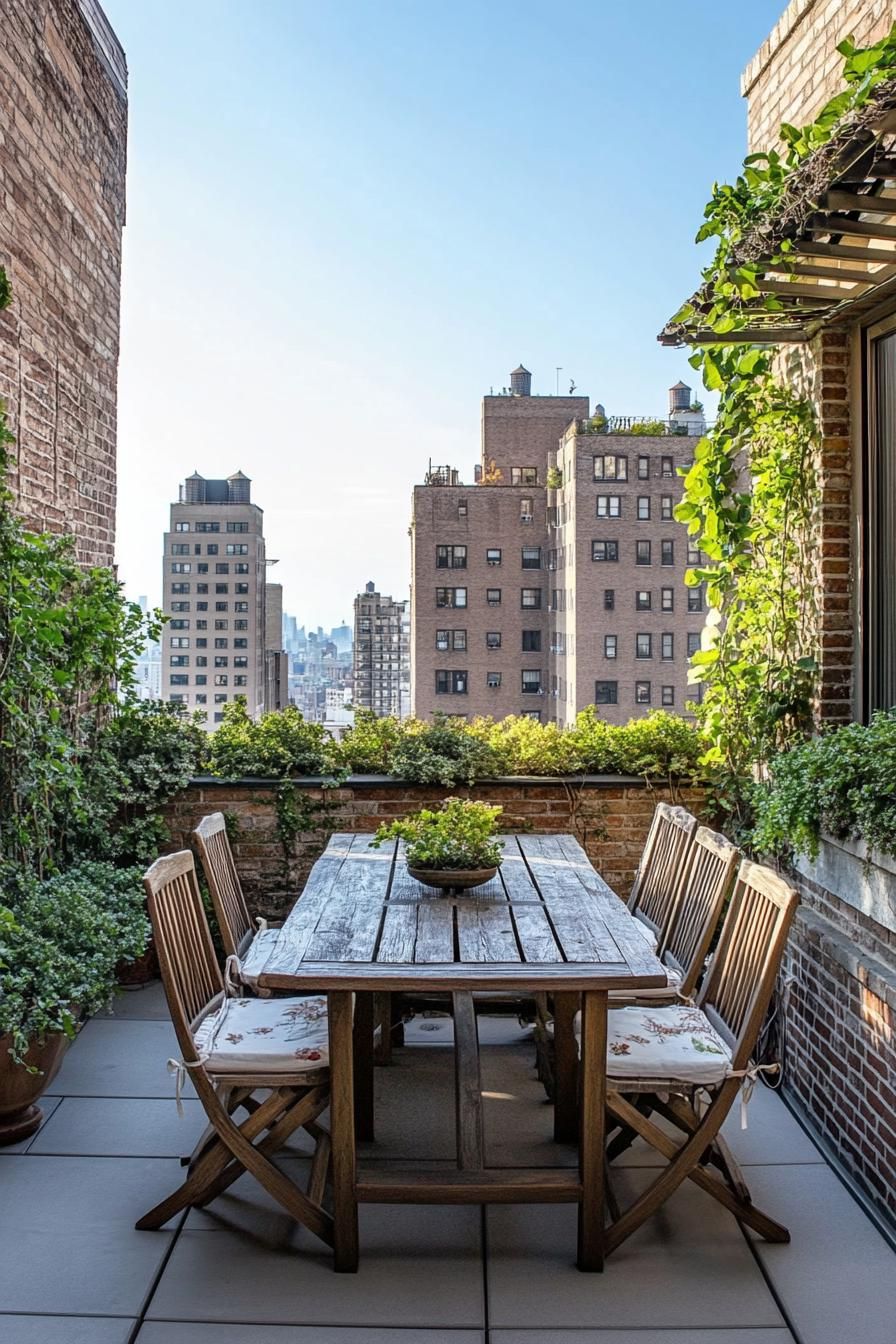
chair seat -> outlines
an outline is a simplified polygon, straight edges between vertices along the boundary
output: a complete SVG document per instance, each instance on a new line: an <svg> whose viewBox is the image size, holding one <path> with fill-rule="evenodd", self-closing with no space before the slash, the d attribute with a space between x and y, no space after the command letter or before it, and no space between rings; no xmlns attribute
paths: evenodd
<svg viewBox="0 0 896 1344"><path fill-rule="evenodd" d="M610 1084L620 1084L627 1080L641 1080L709 1086L718 1085L728 1076L732 1061L730 1051L702 1011L690 1005L678 1004L653 1008L636 1005L608 1011L608 1034L607 1071ZM580 1040L580 1022L577 1018L575 1025L576 1039Z"/></svg>
<svg viewBox="0 0 896 1344"><path fill-rule="evenodd" d="M280 935L280 929L264 928L256 934L243 956L239 959L239 981L256 992L258 987L258 978L274 950Z"/></svg>
<svg viewBox="0 0 896 1344"><path fill-rule="evenodd" d="M238 998L225 999L218 1009L204 1018L193 1034L196 1047L209 1074L270 1073L293 1075L300 1072L314 1072L329 1066L327 1000L323 997L295 997L278 999Z"/></svg>

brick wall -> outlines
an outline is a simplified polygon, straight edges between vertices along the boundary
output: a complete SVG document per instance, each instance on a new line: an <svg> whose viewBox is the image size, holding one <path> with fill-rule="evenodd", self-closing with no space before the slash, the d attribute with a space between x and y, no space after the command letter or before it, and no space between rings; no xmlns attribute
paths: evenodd
<svg viewBox="0 0 896 1344"><path fill-rule="evenodd" d="M808 877L792 874L803 900L789 940L783 977L793 977L786 1001L786 1090L805 1110L809 1118L882 1212L896 1221L896 943L896 936L840 901Z"/></svg>
<svg viewBox="0 0 896 1344"><path fill-rule="evenodd" d="M0 396L6 400L17 462L10 481L19 510L33 529L73 532L83 563L113 563L116 469L116 416L121 247L124 220L127 110L125 57L94 0L0 0L0 259L13 285L13 303L0 317Z"/></svg>
<svg viewBox="0 0 896 1344"><path fill-rule="evenodd" d="M169 805L166 818L170 829L172 850L189 847L191 831L202 816L220 810L235 820L234 854L252 912L270 917L281 916L288 910L331 831L373 831L383 822L427 805L433 806L445 797L445 788L413 785L379 777L353 779L340 789L324 791L313 781L298 781L301 794L317 803L325 796L332 810L318 830L302 836L286 877L283 852L276 830L275 786L261 782L198 780ZM607 777L569 785L557 780L508 780L452 790L457 796L472 797L503 805L505 829L574 833L611 888L627 896L656 803L665 800L677 801L697 812L704 802L701 790L654 788L637 779Z"/></svg>
<svg viewBox="0 0 896 1344"><path fill-rule="evenodd" d="M802 125L813 120L827 101L840 90L843 58L836 50L837 43L851 35L859 46L871 45L886 34L896 19L895 0L791 0L777 25L746 68L741 81L741 92L748 100L748 141L750 153L774 147L782 121Z"/></svg>

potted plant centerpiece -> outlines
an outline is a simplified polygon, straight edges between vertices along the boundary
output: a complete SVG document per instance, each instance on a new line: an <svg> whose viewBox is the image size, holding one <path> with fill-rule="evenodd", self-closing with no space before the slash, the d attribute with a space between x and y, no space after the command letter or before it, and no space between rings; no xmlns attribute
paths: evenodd
<svg viewBox="0 0 896 1344"><path fill-rule="evenodd" d="M377 847L386 840L398 838L405 842L408 873L423 884L443 889L450 894L480 886L495 876L503 856L502 846L497 837L498 819L504 810L499 806L452 797L445 800L438 810L423 809L402 819L379 826L372 844Z"/></svg>

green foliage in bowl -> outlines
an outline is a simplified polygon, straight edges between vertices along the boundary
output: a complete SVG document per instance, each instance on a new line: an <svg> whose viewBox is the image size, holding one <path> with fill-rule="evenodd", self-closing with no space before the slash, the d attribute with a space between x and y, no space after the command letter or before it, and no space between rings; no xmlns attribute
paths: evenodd
<svg viewBox="0 0 896 1344"><path fill-rule="evenodd" d="M372 843L377 848L386 840L398 838L405 842L407 866L434 870L476 870L500 866L504 851L496 838L502 807L453 797L446 799L438 810L423 809L402 819L380 826Z"/></svg>

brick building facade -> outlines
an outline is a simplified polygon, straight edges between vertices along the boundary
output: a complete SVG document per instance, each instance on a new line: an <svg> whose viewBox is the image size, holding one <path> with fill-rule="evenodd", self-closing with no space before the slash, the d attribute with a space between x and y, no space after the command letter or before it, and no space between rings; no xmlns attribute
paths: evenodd
<svg viewBox="0 0 896 1344"><path fill-rule="evenodd" d="M0 260L12 283L13 301L0 316L0 395L6 402L15 460L9 482L18 510L32 529L73 533L83 563L112 564L115 538L117 377L122 230L124 225L127 115L127 71L124 54L96 0L0 0L3 40L0 46Z"/></svg>

